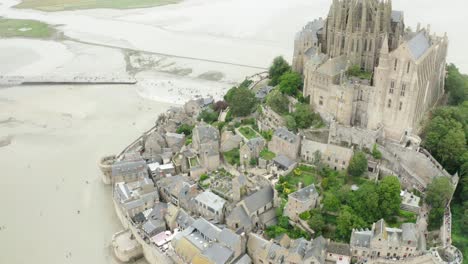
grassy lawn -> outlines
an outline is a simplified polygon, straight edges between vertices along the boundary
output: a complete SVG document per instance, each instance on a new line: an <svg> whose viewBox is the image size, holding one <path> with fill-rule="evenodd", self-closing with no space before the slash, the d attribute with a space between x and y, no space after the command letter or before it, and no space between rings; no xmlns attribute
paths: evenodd
<svg viewBox="0 0 468 264"><path fill-rule="evenodd" d="M260 157L263 159L267 160L271 160L275 158L276 156L276 154L272 152L267 149L263 149L260 153Z"/></svg>
<svg viewBox="0 0 468 264"><path fill-rule="evenodd" d="M55 34L56 30L45 23L39 21L33 20L9 19L0 18L0 37L3 38L21 37L32 38L50 38Z"/></svg>
<svg viewBox="0 0 468 264"><path fill-rule="evenodd" d="M247 126L243 126L238 129L241 134L249 140L257 137L261 137L258 133L254 131L251 127Z"/></svg>
<svg viewBox="0 0 468 264"><path fill-rule="evenodd" d="M399 228L404 223L416 223L417 218L417 214L409 211L401 210L400 208L399 214L398 216L393 218L394 219L389 219L388 224L391 227Z"/></svg>
<svg viewBox="0 0 468 264"><path fill-rule="evenodd" d="M224 160L227 162L232 165L240 165L240 153L239 148L236 148L224 153L223 152Z"/></svg>
<svg viewBox="0 0 468 264"><path fill-rule="evenodd" d="M198 158L196 157L192 158L191 157L190 162L191 166L194 167L199 165Z"/></svg>
<svg viewBox="0 0 468 264"><path fill-rule="evenodd" d="M468 231L463 229L462 217L463 213L463 209L461 205L452 203L452 218L453 216L452 223L452 239L453 245L457 247L462 253L464 257L464 264L468 264Z"/></svg>
<svg viewBox="0 0 468 264"><path fill-rule="evenodd" d="M178 3L183 0L58 0L23 0L21 3L15 6L17 8L30 9L34 9L44 11L61 11L68 10L91 9L100 8L123 9L142 8L158 6Z"/></svg>
<svg viewBox="0 0 468 264"><path fill-rule="evenodd" d="M294 192L298 190L298 183L302 183L302 187L305 187L317 182L318 175L315 173L313 169L306 166L300 166L287 175L283 177L280 177L280 181L275 188L276 188L281 195L282 193L285 200L289 194Z"/></svg>

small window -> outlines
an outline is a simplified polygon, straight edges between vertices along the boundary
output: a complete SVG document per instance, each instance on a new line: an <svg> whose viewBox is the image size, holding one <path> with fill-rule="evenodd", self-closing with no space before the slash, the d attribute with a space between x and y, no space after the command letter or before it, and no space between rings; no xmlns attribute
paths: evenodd
<svg viewBox="0 0 468 264"><path fill-rule="evenodd" d="M398 64L398 60L396 58L395 60L394 67L394 71L398 70L397 69Z"/></svg>
<svg viewBox="0 0 468 264"><path fill-rule="evenodd" d="M400 112L402 110L403 102L400 102L399 107Z"/></svg>
<svg viewBox="0 0 468 264"><path fill-rule="evenodd" d="M389 99L388 102L388 108L390 108L392 103L391 99Z"/></svg>
<svg viewBox="0 0 468 264"><path fill-rule="evenodd" d="M320 96L319 103L319 105L323 105L323 96Z"/></svg>
<svg viewBox="0 0 468 264"><path fill-rule="evenodd" d="M405 95L406 88L406 84L404 83L403 82L401 91L400 95L404 97Z"/></svg>
<svg viewBox="0 0 468 264"><path fill-rule="evenodd" d="M407 67L407 73L411 72L410 71L411 64L412 63L408 62Z"/></svg>

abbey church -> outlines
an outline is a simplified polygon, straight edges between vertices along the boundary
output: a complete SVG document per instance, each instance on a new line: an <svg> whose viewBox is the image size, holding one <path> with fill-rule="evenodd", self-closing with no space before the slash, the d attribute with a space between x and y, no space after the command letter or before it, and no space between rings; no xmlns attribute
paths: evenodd
<svg viewBox="0 0 468 264"><path fill-rule="evenodd" d="M304 76L304 96L310 96L310 104L328 122L335 121L344 125L374 130L382 129L385 138L401 141L406 137L417 133L426 112L435 105L444 93L444 84L448 39L446 35L441 36L431 33L430 26L422 28L418 25L416 31L411 31L405 27L403 12L392 10L391 0L333 0L327 19L318 19L308 24L296 35L293 63L293 69Z"/></svg>

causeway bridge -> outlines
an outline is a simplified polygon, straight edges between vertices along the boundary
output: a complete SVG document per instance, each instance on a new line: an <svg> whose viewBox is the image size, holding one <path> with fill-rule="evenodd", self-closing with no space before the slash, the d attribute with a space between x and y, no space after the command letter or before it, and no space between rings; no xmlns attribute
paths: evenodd
<svg viewBox="0 0 468 264"><path fill-rule="evenodd" d="M86 85L99 84L135 84L138 82L135 78L128 76L105 76L101 75L89 76L81 76L73 75L67 76L62 75L30 76L23 76L19 75L15 76L0 75L0 86L6 86L29 85L43 85L66 84L82 84Z"/></svg>

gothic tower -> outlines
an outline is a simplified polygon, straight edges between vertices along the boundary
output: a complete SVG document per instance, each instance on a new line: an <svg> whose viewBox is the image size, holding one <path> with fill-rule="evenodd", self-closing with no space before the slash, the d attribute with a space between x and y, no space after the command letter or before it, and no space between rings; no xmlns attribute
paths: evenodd
<svg viewBox="0 0 468 264"><path fill-rule="evenodd" d="M395 43L395 48L402 33L401 31L402 19L399 27L392 19L392 5L390 0L334 0L328 15L325 27L325 36L322 44L324 53L326 53L332 58L344 55L354 64L358 65L367 70L372 71L377 64L378 56L384 36L391 36L390 43Z"/></svg>

